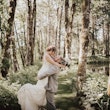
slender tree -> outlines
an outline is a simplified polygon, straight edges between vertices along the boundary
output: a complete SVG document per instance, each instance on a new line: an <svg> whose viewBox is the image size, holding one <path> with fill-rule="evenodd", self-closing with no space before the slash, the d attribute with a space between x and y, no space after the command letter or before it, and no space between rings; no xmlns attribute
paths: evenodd
<svg viewBox="0 0 110 110"><path fill-rule="evenodd" d="M108 59L109 55L109 29L110 31L109 26L110 28L108 20L105 24L105 31L104 38L105 50L105 55Z"/></svg>
<svg viewBox="0 0 110 110"><path fill-rule="evenodd" d="M42 31L41 30L37 32L38 36L37 34L37 48L39 56L39 59L42 59L43 55L43 51L44 47L43 42Z"/></svg>
<svg viewBox="0 0 110 110"><path fill-rule="evenodd" d="M62 54L60 53L61 51L61 31L62 19L63 9L63 5L62 5L59 10L60 10L59 20L59 24L58 35L58 51L59 49L58 54Z"/></svg>
<svg viewBox="0 0 110 110"><path fill-rule="evenodd" d="M52 26L51 15L52 8L51 10L51 0L48 0L48 6L49 4L48 11L48 24L49 22L48 29L48 44L51 44L51 40L52 36L51 32L52 30L51 31Z"/></svg>
<svg viewBox="0 0 110 110"><path fill-rule="evenodd" d="M0 41L1 51L1 55L3 53L4 43L4 38L3 40L4 36L3 37L4 33L3 30L4 30L2 26L3 24L3 22L2 22L4 18L3 17L3 11L4 7L3 9L4 3L4 1L0 1Z"/></svg>
<svg viewBox="0 0 110 110"><path fill-rule="evenodd" d="M9 70L10 64L9 65L10 55L10 47L11 39L11 35L13 24L15 12L17 0L10 0L9 5L9 13L8 24L6 34L6 38L5 42L6 40L5 44L3 57L2 62L1 72L3 77L6 77L6 73L7 75Z"/></svg>
<svg viewBox="0 0 110 110"><path fill-rule="evenodd" d="M18 48L18 50L20 54L21 59L23 67L25 67L26 63L26 59L25 61L26 58L24 49L20 46L19 36L16 28L16 24L14 22L14 29L16 36ZM26 47L25 46L25 48L26 48Z"/></svg>
<svg viewBox="0 0 110 110"><path fill-rule="evenodd" d="M86 65L87 55L87 51L89 40L88 38L89 36L88 32L89 34L89 21L90 7L90 2L92 1L88 0L82 0L82 15L83 13L82 20L82 26L81 33L79 37L79 49L80 47L79 54L78 71L77 76L78 74L78 89L79 91L78 92L80 93L82 89L83 84L86 74Z"/></svg>
<svg viewBox="0 0 110 110"><path fill-rule="evenodd" d="M65 23L66 37L66 41L65 39L66 43L65 42L66 46L66 52L65 50L66 54L66 57L70 59L71 59L71 49L72 35L73 24L73 20L76 9L76 3L75 5L74 0L72 0L72 4L71 6L69 2L71 2L69 0L65 0Z"/></svg>
<svg viewBox="0 0 110 110"><path fill-rule="evenodd" d="M12 50L13 58L13 62L14 72L16 72L20 69L19 66L17 58L17 53L16 55L17 52L15 40L14 34L14 30L13 30L11 38L12 46Z"/></svg>
<svg viewBox="0 0 110 110"><path fill-rule="evenodd" d="M27 30L28 34L26 35L28 35L27 46L27 60L26 58L27 64L25 65L33 65L34 63L34 54L35 40L35 36L36 22L36 0L28 0L28 21L27 19L28 23L27 27L28 25Z"/></svg>
<svg viewBox="0 0 110 110"><path fill-rule="evenodd" d="M94 42L95 38L94 40L95 34L94 30L95 32L95 18L92 14L92 54L94 57L95 53L95 46Z"/></svg>

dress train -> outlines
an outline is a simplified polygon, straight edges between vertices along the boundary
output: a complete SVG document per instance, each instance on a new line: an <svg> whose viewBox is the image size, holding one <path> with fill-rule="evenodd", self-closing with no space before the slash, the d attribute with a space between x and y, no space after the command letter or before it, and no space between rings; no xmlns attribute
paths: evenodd
<svg viewBox="0 0 110 110"><path fill-rule="evenodd" d="M17 94L18 102L20 105L22 110L38 110L39 106L45 106L46 104L46 91L44 87L47 85L48 81L48 77L45 78L41 80L38 80L37 84L35 85L30 84L30 83L23 85L19 90Z"/></svg>

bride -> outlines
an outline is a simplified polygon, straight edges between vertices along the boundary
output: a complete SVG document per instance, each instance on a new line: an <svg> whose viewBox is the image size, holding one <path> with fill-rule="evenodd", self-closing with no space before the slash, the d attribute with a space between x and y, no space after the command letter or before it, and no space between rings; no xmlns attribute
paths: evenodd
<svg viewBox="0 0 110 110"><path fill-rule="evenodd" d="M47 110L56 110L55 104L54 101L54 95L57 91L58 86L57 77L57 73L59 73L59 68L62 67L66 67L62 64L59 64L59 57L57 57L55 53L56 51L56 50L55 46L49 46L48 48L47 46L46 53L44 55L43 60L43 64L37 75L38 79L37 84L35 85L33 85L29 83L22 86L19 90L17 95L18 101L18 102L20 105L22 110L39 110L40 106L45 106L46 104Z"/></svg>

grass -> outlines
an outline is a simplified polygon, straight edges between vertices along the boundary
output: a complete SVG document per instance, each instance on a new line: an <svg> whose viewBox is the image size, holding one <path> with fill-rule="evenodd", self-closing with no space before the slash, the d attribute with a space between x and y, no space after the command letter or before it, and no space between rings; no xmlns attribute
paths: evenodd
<svg viewBox="0 0 110 110"><path fill-rule="evenodd" d="M107 58L103 56L91 56L87 58L87 63L90 64L108 64L110 62L109 58Z"/></svg>
<svg viewBox="0 0 110 110"><path fill-rule="evenodd" d="M29 83L36 84L37 80L36 78L37 74L37 72L41 66L41 63L37 64L33 66L30 66L24 69L23 69L16 73L10 73L7 80L4 79L0 80L0 105L0 110L2 107L2 110L20 110L20 108L17 102L16 92L17 92L20 87L26 83ZM76 92L75 85L76 87L77 69L77 64L76 66L73 62L71 65L73 65L72 66L64 71L61 71L59 75L58 82L59 82L59 86L58 91L55 97L56 107L57 105L58 110L81 110L79 105L80 103L79 99L76 96ZM95 72L91 72L90 70L87 70L87 86L85 86L85 91L88 93L90 93L90 88L88 87L89 83L94 83L95 85L97 80L98 81L101 83L98 84L99 88L102 88L102 84L101 82L106 82L107 80L104 76L99 74ZM97 96L97 92L94 88L94 94L95 92ZM94 84L93 87L95 87ZM91 97L93 97L92 95ZM101 80L98 80L99 79ZM106 87L105 88L106 90ZM102 91L103 93L103 90Z"/></svg>

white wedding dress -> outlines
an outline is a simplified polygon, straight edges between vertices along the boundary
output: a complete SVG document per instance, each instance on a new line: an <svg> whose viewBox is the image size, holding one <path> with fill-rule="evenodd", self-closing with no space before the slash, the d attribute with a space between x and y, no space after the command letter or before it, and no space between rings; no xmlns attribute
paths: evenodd
<svg viewBox="0 0 110 110"><path fill-rule="evenodd" d="M45 88L44 88L48 81L48 77L45 78L41 80L38 80L38 81L36 85L33 85L29 83L22 86L19 90L17 95L18 99L18 103L21 105L21 109L24 110L38 110L38 106L42 106L46 105L46 99L45 92L46 92Z"/></svg>
<svg viewBox="0 0 110 110"><path fill-rule="evenodd" d="M39 105L40 106L42 106L46 105L46 92L45 87L48 83L48 79L47 75L48 77L51 73L51 75L59 71L58 67L55 66L46 61L45 57L43 63L43 64L41 68L38 73L38 78L42 80L38 80L36 85L33 85L29 83L22 86L19 90L17 94L18 102L20 105L22 110L38 110ZM42 78L44 79L41 79Z"/></svg>

